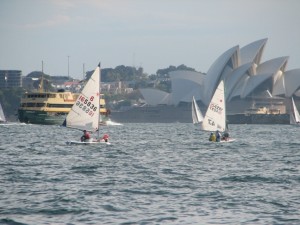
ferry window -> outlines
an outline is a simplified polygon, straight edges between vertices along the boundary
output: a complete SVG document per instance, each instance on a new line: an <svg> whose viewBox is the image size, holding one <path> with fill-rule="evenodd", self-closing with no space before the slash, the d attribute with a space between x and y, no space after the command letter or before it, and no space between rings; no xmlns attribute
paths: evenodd
<svg viewBox="0 0 300 225"><path fill-rule="evenodd" d="M70 108L74 105L72 104L49 104L49 107L54 108Z"/></svg>
<svg viewBox="0 0 300 225"><path fill-rule="evenodd" d="M22 107L26 107L26 103L22 103L21 107L22 105Z"/></svg>
<svg viewBox="0 0 300 225"><path fill-rule="evenodd" d="M35 107L35 103L27 103L27 107Z"/></svg>
<svg viewBox="0 0 300 225"><path fill-rule="evenodd" d="M39 107L44 107L46 105L43 103L37 103L36 106Z"/></svg>

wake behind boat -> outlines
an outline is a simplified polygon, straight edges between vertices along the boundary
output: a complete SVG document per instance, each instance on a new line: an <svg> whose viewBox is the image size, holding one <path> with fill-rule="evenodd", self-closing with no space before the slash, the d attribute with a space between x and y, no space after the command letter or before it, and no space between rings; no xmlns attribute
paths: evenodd
<svg viewBox="0 0 300 225"><path fill-rule="evenodd" d="M63 126L70 128L78 129L79 130L84 131L84 135L80 141L67 141L67 144L85 144L83 145L92 144L97 144L101 143L110 144L108 141L108 135L104 135L103 138L100 138L100 125L101 117L99 107L100 107L99 103L100 97L100 63L88 81L75 102L67 116L63 124ZM97 138L90 138L89 132L97 132Z"/></svg>

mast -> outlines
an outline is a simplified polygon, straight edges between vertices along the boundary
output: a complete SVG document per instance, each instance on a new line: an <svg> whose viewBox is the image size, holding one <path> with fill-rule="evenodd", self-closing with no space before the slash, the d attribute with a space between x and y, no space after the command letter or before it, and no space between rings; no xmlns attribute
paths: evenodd
<svg viewBox="0 0 300 225"><path fill-rule="evenodd" d="M43 86L44 75L43 68L43 59L42 62L42 74L40 83L39 88L39 92L42 93L44 89Z"/></svg>
<svg viewBox="0 0 300 225"><path fill-rule="evenodd" d="M98 65L99 69L99 82L98 87L99 97L99 101L98 103L99 107L98 111L99 109L98 124L98 139L100 142L100 128L101 114L100 109L101 105L100 107L101 90L101 70L100 61Z"/></svg>

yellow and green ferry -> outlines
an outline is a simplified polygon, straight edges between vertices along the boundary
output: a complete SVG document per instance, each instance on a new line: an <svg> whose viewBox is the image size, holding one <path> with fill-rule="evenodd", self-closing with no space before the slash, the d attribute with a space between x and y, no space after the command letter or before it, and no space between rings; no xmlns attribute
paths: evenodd
<svg viewBox="0 0 300 225"><path fill-rule="evenodd" d="M56 125L61 125L65 119L71 108L76 101L79 94L61 90L57 92L38 92L26 93L22 95L20 106L18 109L18 118L20 122L28 123L33 124ZM108 118L109 110L106 109L105 100L106 99L100 98L100 112L103 124Z"/></svg>

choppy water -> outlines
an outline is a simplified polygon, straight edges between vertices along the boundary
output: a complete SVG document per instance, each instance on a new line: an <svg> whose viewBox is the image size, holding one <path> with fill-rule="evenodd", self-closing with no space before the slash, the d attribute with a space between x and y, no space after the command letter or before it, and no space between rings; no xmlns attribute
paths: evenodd
<svg viewBox="0 0 300 225"><path fill-rule="evenodd" d="M112 146L66 146L65 141L80 137L80 132L56 126L22 125L0 126L1 141L0 182L0 224L172 224L300 224L300 143L299 134L300 128L287 125L231 125L231 133L238 141L231 143L207 143L208 134L200 132L191 124L128 124L104 127L102 131L110 134Z"/></svg>

